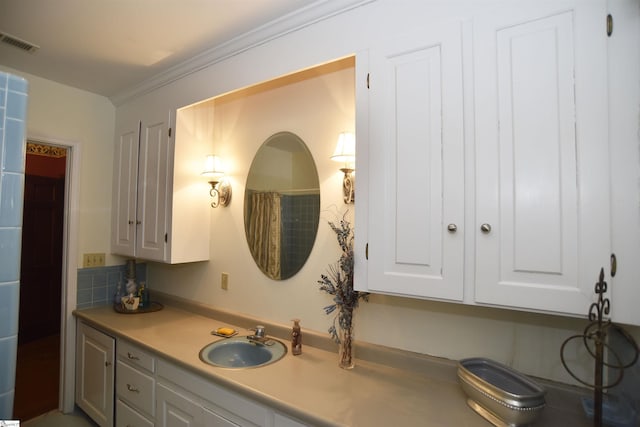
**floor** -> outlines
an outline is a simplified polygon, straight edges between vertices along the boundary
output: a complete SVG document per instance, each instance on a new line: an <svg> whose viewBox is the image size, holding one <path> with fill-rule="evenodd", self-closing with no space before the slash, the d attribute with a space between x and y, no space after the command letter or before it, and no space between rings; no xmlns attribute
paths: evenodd
<svg viewBox="0 0 640 427"><path fill-rule="evenodd" d="M78 409L77 412L69 414L64 414L57 410L54 410L27 421L21 423L20 427L96 427L97 425Z"/></svg>
<svg viewBox="0 0 640 427"><path fill-rule="evenodd" d="M63 414L58 410L59 400L59 377L60 351L59 334L47 337L19 345L17 355L16 380L13 418L20 422L20 427L95 427L98 426L79 409L70 414Z"/></svg>
<svg viewBox="0 0 640 427"><path fill-rule="evenodd" d="M54 335L26 343L18 346L17 357L13 419L25 421L58 408L59 400L60 339L60 335Z"/></svg>

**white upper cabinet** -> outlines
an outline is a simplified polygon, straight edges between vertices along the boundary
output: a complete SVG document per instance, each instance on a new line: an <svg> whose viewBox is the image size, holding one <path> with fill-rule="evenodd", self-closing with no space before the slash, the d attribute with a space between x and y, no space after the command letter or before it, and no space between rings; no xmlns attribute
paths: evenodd
<svg viewBox="0 0 640 427"><path fill-rule="evenodd" d="M369 89L364 96L368 98L368 129L358 128L358 140L369 134L368 150L358 149L357 170L359 183L369 193L362 198L356 195L358 228L367 221L368 246L367 279L356 277L356 287L362 290L456 300L462 300L464 194L462 47L462 27L460 21L446 24L430 25L424 29L389 41L369 50ZM358 203L368 200L368 206Z"/></svg>
<svg viewBox="0 0 640 427"><path fill-rule="evenodd" d="M610 253L608 144L605 1L565 1L531 2L501 6L500 12L477 17L474 22L475 153L476 157L475 184L475 298L477 302L548 311L586 315L594 296L593 291L601 267L607 267Z"/></svg>
<svg viewBox="0 0 640 427"><path fill-rule="evenodd" d="M117 254L157 261L165 261L167 251L167 206L170 188L167 181L171 175L168 159L169 145L169 114L167 110L166 116L154 119L134 120L124 123L122 128L118 129L115 151L112 251Z"/></svg>
<svg viewBox="0 0 640 427"><path fill-rule="evenodd" d="M595 299L594 286L602 266L608 274L611 249L608 86L607 63L606 2L599 0L513 0L494 3L490 10L470 2L466 17L452 11L457 20L439 19L437 25L425 24L424 28L373 46L356 60L357 153L356 266L355 286L358 290L584 316Z"/></svg>
<svg viewBox="0 0 640 427"><path fill-rule="evenodd" d="M188 119L179 119L178 128L183 134L171 130L171 111L167 108L149 108L136 115L130 114L120 117L117 124L114 163L112 236L112 252L120 255L167 263L179 263L209 260L209 246L210 210L206 182L199 177L206 152L203 141L197 141L185 130L190 126L181 123Z"/></svg>
<svg viewBox="0 0 640 427"><path fill-rule="evenodd" d="M617 0L609 2L609 11L613 17L613 31L609 39L608 54L610 126L611 164L612 181L611 190L612 225L612 240L613 252L617 260L617 273L609 281L609 296L611 300L611 316L615 322L640 325L640 311L637 306L640 299L640 210L640 157L638 153L640 145L640 123L638 119L640 106L640 6L640 2L633 0Z"/></svg>

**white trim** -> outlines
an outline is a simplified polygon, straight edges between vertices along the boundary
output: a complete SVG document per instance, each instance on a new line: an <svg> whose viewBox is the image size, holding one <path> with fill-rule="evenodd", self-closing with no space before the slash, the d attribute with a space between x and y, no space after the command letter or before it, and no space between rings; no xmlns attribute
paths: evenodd
<svg viewBox="0 0 640 427"><path fill-rule="evenodd" d="M65 187L65 199L63 233L63 256L61 313L60 350L59 409L68 414L73 411L75 402L75 357L76 323L73 316L73 311L76 307L77 295L77 280L78 238L79 194L81 144L77 142L63 141L46 137L28 136L26 140L51 145L61 146L67 148L67 154Z"/></svg>
<svg viewBox="0 0 640 427"><path fill-rule="evenodd" d="M279 18L217 46L213 47L142 82L114 95L109 98L116 107L138 97L186 76L260 45L306 27L313 24L375 1L376 0L320 0L308 6Z"/></svg>

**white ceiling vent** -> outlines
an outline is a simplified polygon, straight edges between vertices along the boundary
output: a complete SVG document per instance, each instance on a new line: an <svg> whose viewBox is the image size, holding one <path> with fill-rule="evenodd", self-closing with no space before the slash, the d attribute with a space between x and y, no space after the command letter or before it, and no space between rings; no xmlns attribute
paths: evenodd
<svg viewBox="0 0 640 427"><path fill-rule="evenodd" d="M30 53L35 53L39 48L39 46L18 38L9 34L0 32L0 43L6 44L12 46Z"/></svg>

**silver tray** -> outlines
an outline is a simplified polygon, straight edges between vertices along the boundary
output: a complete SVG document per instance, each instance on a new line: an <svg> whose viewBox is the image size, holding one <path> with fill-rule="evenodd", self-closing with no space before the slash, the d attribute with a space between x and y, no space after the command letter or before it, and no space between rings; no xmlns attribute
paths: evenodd
<svg viewBox="0 0 640 427"><path fill-rule="evenodd" d="M467 403L475 411L496 426L507 426L512 427L529 425L538 417L545 406L545 390L527 377L504 365L486 358L471 358L458 361L458 379L468 398Z"/></svg>

